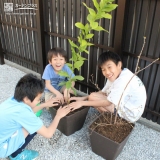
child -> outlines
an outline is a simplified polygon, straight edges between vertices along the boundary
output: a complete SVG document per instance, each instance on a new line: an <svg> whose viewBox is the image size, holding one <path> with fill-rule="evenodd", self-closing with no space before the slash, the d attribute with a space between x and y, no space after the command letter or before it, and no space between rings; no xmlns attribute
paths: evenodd
<svg viewBox="0 0 160 160"><path fill-rule="evenodd" d="M69 67L65 64L66 62L67 55L65 50L61 48L54 48L50 50L49 50L48 54L48 58L49 64L46 66L42 77L45 81L46 88L45 89L45 100L47 100L51 97L55 97L59 99L63 103L65 98L65 101L67 101L67 100L70 95L67 95L67 88L66 90L65 86L59 86L59 83L63 81L67 81L67 78L59 75L58 72L61 71L61 70L66 72L73 77L75 76ZM79 95L86 95L86 94L76 90L78 96ZM72 87L74 87L75 83L73 81L72 83ZM71 90L68 92L73 94L75 93ZM62 92L63 94L64 92L64 98L63 96Z"/></svg>
<svg viewBox="0 0 160 160"><path fill-rule="evenodd" d="M56 99L52 99L44 103L39 105L38 107L36 106L39 102L42 94L44 90L44 85L43 81L39 79L35 76L31 74L27 74L19 80L16 86L15 90L14 97L8 99L1 104L0 105L0 158L3 158L9 156L10 160L22 160L20 159L30 160L34 159L38 157L38 152L31 150L23 150L26 146L33 138L37 133L47 138L51 138L53 135L61 118L68 114L70 112L70 108L64 107L59 108L56 115L54 119L48 128L45 127L42 122L34 113L46 106L50 106L51 107L58 104L52 104L60 102Z"/></svg>
<svg viewBox="0 0 160 160"><path fill-rule="evenodd" d="M80 108L82 106L91 106L95 107L98 111L103 112L104 112L108 111L113 113L117 110L119 116L131 122L134 122L138 120L141 116L144 110L145 105L146 101L146 91L144 86L140 79L135 75L131 81L130 80L133 75L134 75L131 71L126 68L122 69L122 62L118 54L109 51L102 53L99 57L98 64L102 71L102 74L107 78L107 82L102 91L96 93L92 93L88 96L84 97L74 97L69 99L72 100L77 100L77 102L74 102L70 104L71 108L73 105L74 109ZM119 101L121 97L122 96L122 100L121 98L119 109L118 107ZM125 88L128 83L128 85L125 91ZM88 100L89 101L85 101L83 100Z"/></svg>

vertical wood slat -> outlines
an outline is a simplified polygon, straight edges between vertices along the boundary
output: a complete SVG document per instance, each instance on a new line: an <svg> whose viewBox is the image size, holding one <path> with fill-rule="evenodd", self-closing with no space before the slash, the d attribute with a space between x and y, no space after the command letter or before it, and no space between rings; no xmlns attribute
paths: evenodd
<svg viewBox="0 0 160 160"><path fill-rule="evenodd" d="M52 32L57 33L58 33L58 28L57 24L58 26L57 17L57 9L56 4L57 6L57 1L53 0L52 1L52 6L51 4L52 8L51 6L50 11L51 9L53 14L51 15L52 19L51 20L52 28ZM53 43L53 47L56 47L58 42L57 41L58 38L56 37L52 37Z"/></svg>
<svg viewBox="0 0 160 160"><path fill-rule="evenodd" d="M38 32L34 34L36 34L38 35L34 37L37 38L37 42L39 43L35 43L36 45L36 52L37 54L38 52L38 56L36 53L37 58L39 64L41 64L39 69L36 71L42 74L43 72L44 66L46 61L46 57L44 53L45 53L45 49L44 36L43 32L44 30L43 23L44 25L43 18L43 5L42 0L35 0L36 4L38 5L38 9L36 13L37 28Z"/></svg>
<svg viewBox="0 0 160 160"><path fill-rule="evenodd" d="M58 28L58 33L63 35L64 33L64 22L63 24L64 19L64 15L63 12L64 14L63 9L63 0L59 1L57 1L57 9L56 7L57 11L57 16L58 24L57 22ZM62 38L59 38L59 47L64 48L64 42Z"/></svg>
<svg viewBox="0 0 160 160"><path fill-rule="evenodd" d="M64 20L65 18L64 22L65 26L65 30L64 32L66 36L72 36L72 26L67 24L72 24L72 18L71 20L72 14L72 8L71 10L72 6L72 0L65 0L64 3L64 9L65 7L64 16L65 16ZM65 44L66 48L65 49L67 53L68 59L68 61L71 56L71 49L67 39L65 39Z"/></svg>
<svg viewBox="0 0 160 160"><path fill-rule="evenodd" d="M158 2L154 4L154 12L152 28L150 42L148 52L148 56L150 56L154 58L155 58L156 52L155 54L156 48L158 45L159 47L158 39L160 34L159 27L159 26L160 20L158 15L160 15L160 8L159 10L160 6L160 1L158 1ZM157 23L158 21L159 23Z"/></svg>
<svg viewBox="0 0 160 160"><path fill-rule="evenodd" d="M125 6L126 0L118 0L117 3L118 1L118 6L116 10L117 10L116 12L116 16L115 29L115 33L114 44L115 52L118 52L116 53L121 54L122 46L122 34L124 19ZM120 15L122 16L117 16Z"/></svg>

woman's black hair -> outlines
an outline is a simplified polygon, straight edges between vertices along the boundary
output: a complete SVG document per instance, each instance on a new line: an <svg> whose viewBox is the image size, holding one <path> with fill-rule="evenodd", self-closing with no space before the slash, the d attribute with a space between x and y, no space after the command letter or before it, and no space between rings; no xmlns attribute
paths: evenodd
<svg viewBox="0 0 160 160"><path fill-rule="evenodd" d="M26 97L32 102L38 94L43 93L45 85L44 84L43 80L38 79L35 75L31 74L27 74L21 78L18 82L15 88L14 97L18 102L23 101L24 98Z"/></svg>
<svg viewBox="0 0 160 160"><path fill-rule="evenodd" d="M123 62L122 61L119 55L116 53L109 51L105 52L103 52L99 57L98 62L98 66L100 69L102 65L107 61L111 60L112 61L113 61L117 66L119 62ZM121 68L122 70L123 68L123 64Z"/></svg>

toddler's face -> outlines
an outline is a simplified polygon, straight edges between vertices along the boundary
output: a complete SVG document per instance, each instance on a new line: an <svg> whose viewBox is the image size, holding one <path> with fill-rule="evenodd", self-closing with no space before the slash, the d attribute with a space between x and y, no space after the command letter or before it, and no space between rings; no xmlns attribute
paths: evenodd
<svg viewBox="0 0 160 160"><path fill-rule="evenodd" d="M57 74L60 70L62 70L63 67L65 63L66 63L65 58L58 54L58 56L53 55L52 59L49 63L51 64Z"/></svg>
<svg viewBox="0 0 160 160"><path fill-rule="evenodd" d="M120 61L117 66L113 61L109 60L110 61L106 61L101 67L102 73L108 80L109 78L109 81L114 82L112 81L116 80L121 72L121 67L122 65Z"/></svg>

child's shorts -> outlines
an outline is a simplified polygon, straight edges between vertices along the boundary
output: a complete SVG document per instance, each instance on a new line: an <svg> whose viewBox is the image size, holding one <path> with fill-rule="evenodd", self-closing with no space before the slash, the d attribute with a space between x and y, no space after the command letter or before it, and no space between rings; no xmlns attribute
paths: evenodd
<svg viewBox="0 0 160 160"><path fill-rule="evenodd" d="M22 130L22 128L21 128L18 130L12 135L7 140L0 144L0 158L4 158L10 155L20 148L25 142L25 139L24 134Z"/></svg>

